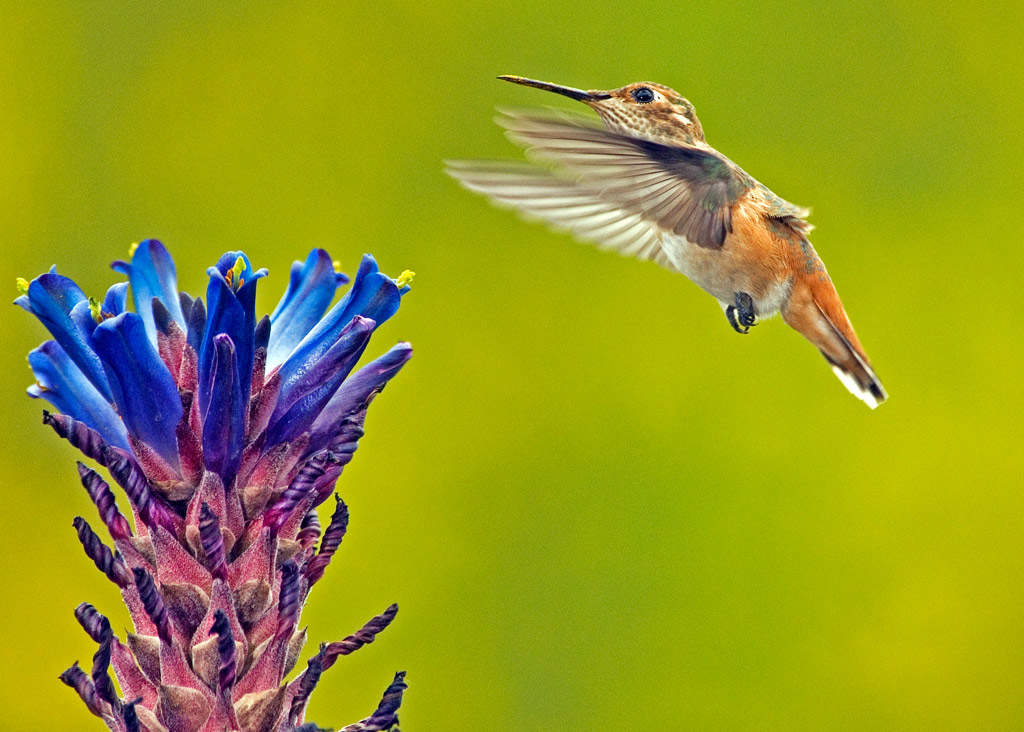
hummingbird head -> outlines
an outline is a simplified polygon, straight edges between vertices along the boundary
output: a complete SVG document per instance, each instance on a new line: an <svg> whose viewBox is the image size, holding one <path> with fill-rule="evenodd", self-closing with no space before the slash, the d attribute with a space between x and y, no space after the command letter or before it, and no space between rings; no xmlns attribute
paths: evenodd
<svg viewBox="0 0 1024 732"><path fill-rule="evenodd" d="M652 82L638 82L611 90L584 90L513 76L499 76L501 80L551 91L585 103L599 114L607 128L617 132L663 142L682 142L688 144L704 141L704 134L692 104L672 89Z"/></svg>

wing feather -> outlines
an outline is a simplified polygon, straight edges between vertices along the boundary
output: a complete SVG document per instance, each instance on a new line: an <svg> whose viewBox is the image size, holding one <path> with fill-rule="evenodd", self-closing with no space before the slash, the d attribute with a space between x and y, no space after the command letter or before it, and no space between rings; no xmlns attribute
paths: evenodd
<svg viewBox="0 0 1024 732"><path fill-rule="evenodd" d="M731 207L743 193L755 184L751 178L725 158L709 148L664 144L611 131L573 117L544 115L536 113L507 111L498 120L512 140L526 149L529 157L570 172L586 187L600 192L601 198L616 201L624 207L651 219L662 229L705 247L719 248L731 230Z"/></svg>
<svg viewBox="0 0 1024 732"><path fill-rule="evenodd" d="M652 260L669 269L675 270L662 248L662 232L657 224L638 211L630 210L617 201L604 199L600 190L578 181L559 177L545 169L526 163L483 161L448 161L447 172L468 189L486 195L498 204L516 209L529 218L543 220L556 229L569 232L582 239L594 242L602 249L609 249L644 260Z"/></svg>

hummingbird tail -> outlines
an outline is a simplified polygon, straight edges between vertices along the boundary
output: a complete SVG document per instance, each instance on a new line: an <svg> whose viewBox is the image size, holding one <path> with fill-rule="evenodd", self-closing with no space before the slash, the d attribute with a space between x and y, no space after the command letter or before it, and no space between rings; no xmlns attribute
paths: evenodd
<svg viewBox="0 0 1024 732"><path fill-rule="evenodd" d="M832 367L833 371L847 389L873 409L886 400L888 396L861 346L830 280L819 280L815 279L816 287L796 288L787 306L783 311L783 316L787 323L803 335L815 345Z"/></svg>

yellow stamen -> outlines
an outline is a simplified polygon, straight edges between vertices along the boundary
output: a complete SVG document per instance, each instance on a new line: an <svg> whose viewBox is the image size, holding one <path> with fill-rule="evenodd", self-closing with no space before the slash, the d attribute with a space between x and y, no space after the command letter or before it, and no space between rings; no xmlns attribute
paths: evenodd
<svg viewBox="0 0 1024 732"><path fill-rule="evenodd" d="M240 255L226 278L229 284L233 284L237 287L239 287L243 284L242 275L246 267L244 259Z"/></svg>
<svg viewBox="0 0 1024 732"><path fill-rule="evenodd" d="M333 260L332 262L333 270L337 273L341 273L342 269L341 268L341 264L339 260Z"/></svg>
<svg viewBox="0 0 1024 732"><path fill-rule="evenodd" d="M93 318L97 323L101 323L104 319L100 304L94 297L89 297L88 301L90 313Z"/></svg>
<svg viewBox="0 0 1024 732"><path fill-rule="evenodd" d="M139 242L132 242L129 246L128 253L129 259L131 259L139 246Z"/></svg>
<svg viewBox="0 0 1024 732"><path fill-rule="evenodd" d="M409 270L404 270L399 276L396 281L396 285L400 288L402 288L410 285L413 280L415 273Z"/></svg>
<svg viewBox="0 0 1024 732"><path fill-rule="evenodd" d="M29 281L23 278L16 278L16 287L18 291L21 295L27 295L29 287Z"/></svg>
<svg viewBox="0 0 1024 732"><path fill-rule="evenodd" d="M35 384L39 391L44 392L46 392L51 391L36 379Z"/></svg>

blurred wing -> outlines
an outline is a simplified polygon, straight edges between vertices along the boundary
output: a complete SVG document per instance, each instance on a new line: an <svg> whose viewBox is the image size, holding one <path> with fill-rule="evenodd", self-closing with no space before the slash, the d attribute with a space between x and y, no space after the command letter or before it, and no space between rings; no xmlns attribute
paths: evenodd
<svg viewBox="0 0 1024 732"><path fill-rule="evenodd" d="M601 249L609 249L644 260L652 260L667 268L674 270L662 248L662 232L640 214L623 209L617 202L602 199L596 190L576 181L559 178L548 171L526 163L483 161L447 161L447 172L468 189L486 195L500 205L516 209L529 218L544 221L556 229L569 232L581 239L596 242Z"/></svg>
<svg viewBox="0 0 1024 732"><path fill-rule="evenodd" d="M731 207L754 183L745 173L713 150L686 146L667 145L616 133L571 117L545 115L531 112L506 111L496 121L507 129L509 138L526 148L530 156L556 165L578 177L580 183L599 193L602 199L617 202L656 223L661 228L706 248L720 248L731 229Z"/></svg>

